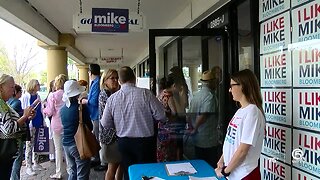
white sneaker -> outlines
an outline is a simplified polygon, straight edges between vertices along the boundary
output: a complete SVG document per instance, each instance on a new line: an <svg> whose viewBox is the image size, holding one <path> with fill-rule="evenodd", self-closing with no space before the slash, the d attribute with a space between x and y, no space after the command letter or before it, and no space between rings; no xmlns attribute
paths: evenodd
<svg viewBox="0 0 320 180"><path fill-rule="evenodd" d="M32 168L27 168L25 173L30 176L35 176L37 173L32 170Z"/></svg>
<svg viewBox="0 0 320 180"><path fill-rule="evenodd" d="M34 169L32 170L39 171L45 170L46 169L41 166L42 165L37 164L34 164L32 168Z"/></svg>
<svg viewBox="0 0 320 180"><path fill-rule="evenodd" d="M49 178L54 179L62 179L61 175L55 174L49 176L51 177Z"/></svg>

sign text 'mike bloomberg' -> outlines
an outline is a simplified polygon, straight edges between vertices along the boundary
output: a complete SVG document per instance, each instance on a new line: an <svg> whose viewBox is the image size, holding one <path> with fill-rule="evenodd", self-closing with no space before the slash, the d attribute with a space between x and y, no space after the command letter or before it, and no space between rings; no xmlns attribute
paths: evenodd
<svg viewBox="0 0 320 180"><path fill-rule="evenodd" d="M92 32L128 32L128 25L129 27L128 20L129 13L128 9L121 9L101 8L92 8Z"/></svg>

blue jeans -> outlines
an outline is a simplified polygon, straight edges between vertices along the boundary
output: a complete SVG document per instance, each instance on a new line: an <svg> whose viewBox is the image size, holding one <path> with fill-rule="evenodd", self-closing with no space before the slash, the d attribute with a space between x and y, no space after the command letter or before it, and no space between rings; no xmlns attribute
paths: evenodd
<svg viewBox="0 0 320 180"><path fill-rule="evenodd" d="M18 155L14 161L12 168L11 177L10 179L13 180L20 180L20 172L22 164L24 152L24 149L25 141L19 141L19 144Z"/></svg>
<svg viewBox="0 0 320 180"><path fill-rule="evenodd" d="M90 171L90 159L82 160L81 161L79 153L75 144L74 145L68 146L64 146L64 149L66 154L66 158L69 168L68 174L69 174L68 180L87 180L89 179Z"/></svg>
<svg viewBox="0 0 320 180"><path fill-rule="evenodd" d="M99 121L100 120L93 120L91 121L93 125L93 133L99 143ZM100 162L100 157L98 152L93 158L90 159L95 162Z"/></svg>

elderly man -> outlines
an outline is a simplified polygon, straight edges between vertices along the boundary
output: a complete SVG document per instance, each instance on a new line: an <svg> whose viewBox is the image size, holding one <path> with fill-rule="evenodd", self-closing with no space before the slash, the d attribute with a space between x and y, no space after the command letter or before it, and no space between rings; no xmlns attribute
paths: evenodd
<svg viewBox="0 0 320 180"><path fill-rule="evenodd" d="M193 138L195 147L195 152L196 158L206 160L211 166L215 167L219 157L218 152L218 134L217 130L218 120L218 105L217 98L214 91L217 86L218 80L213 75L211 71L204 71L201 80L202 84L202 89L195 94L190 104L189 117L191 121L193 129L192 128L191 134Z"/></svg>
<svg viewBox="0 0 320 180"><path fill-rule="evenodd" d="M135 86L136 79L133 71L130 67L124 66L119 71L119 78L121 86L120 90L110 96L107 101L101 120L101 124L106 128L116 128L117 136L119 137L118 142L119 149L122 155L122 163L124 170L124 179L128 180L128 167L133 164L140 163L156 162L156 139L154 135L154 121L165 121L166 117L163 105L158 100L149 90L143 88L139 88Z"/></svg>

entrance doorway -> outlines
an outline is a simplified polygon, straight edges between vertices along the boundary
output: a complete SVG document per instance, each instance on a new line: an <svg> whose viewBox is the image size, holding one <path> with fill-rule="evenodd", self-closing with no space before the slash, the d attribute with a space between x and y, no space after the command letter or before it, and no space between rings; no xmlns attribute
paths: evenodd
<svg viewBox="0 0 320 180"><path fill-rule="evenodd" d="M163 76L167 76L173 67L178 67L182 70L184 78L188 86L188 95L189 105L184 110L188 119L190 103L194 96L192 96L202 88L201 76L204 71L209 70L213 71L215 76L219 79L218 87L215 89L214 93L216 97L217 104L217 114L215 120L218 124L217 130L219 133L219 143L221 144L224 138L224 127L221 127L226 116L226 111L225 102L229 100L229 97L227 93L229 80L226 81L228 70L229 59L228 56L228 43L227 34L224 29L154 29L149 31L149 48L150 70L150 74L151 82L157 82L156 75L157 65L156 61L157 57L156 52L156 39L166 36L175 37L175 40L164 49L163 58L159 63L162 63L161 67L163 72ZM183 139L184 158L191 159L197 158L195 155L194 138L185 132ZM208 135L208 139L217 138L212 136L216 136L216 132ZM153 84L150 88L156 94L156 86Z"/></svg>

